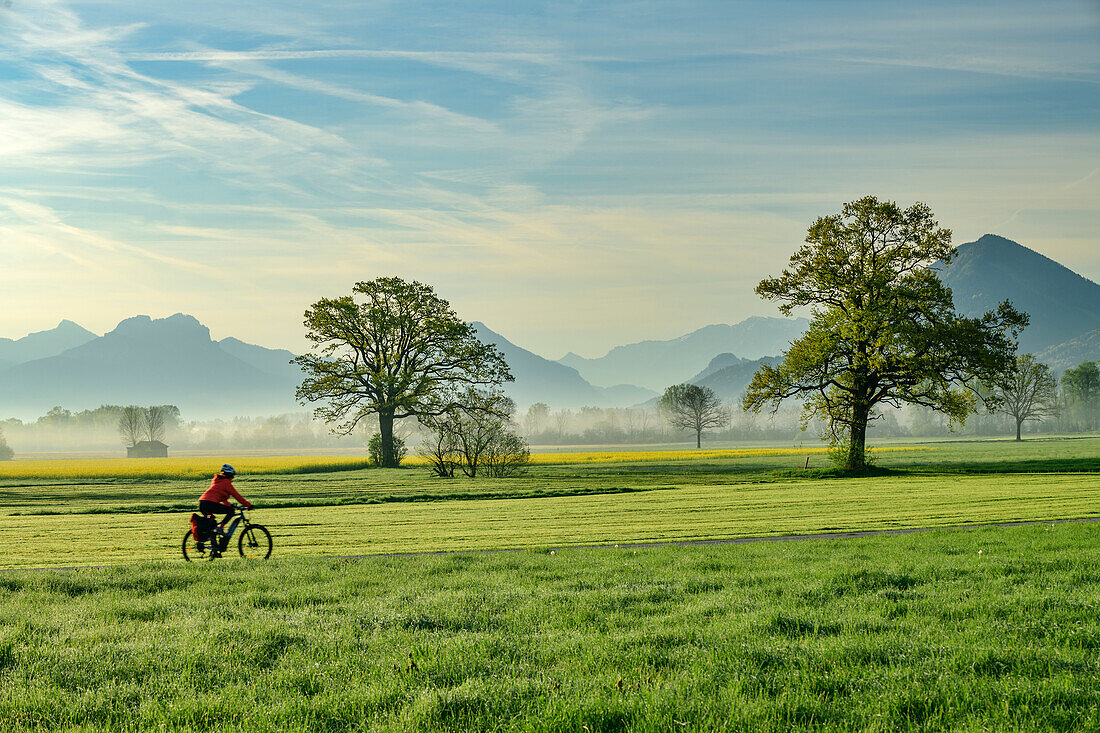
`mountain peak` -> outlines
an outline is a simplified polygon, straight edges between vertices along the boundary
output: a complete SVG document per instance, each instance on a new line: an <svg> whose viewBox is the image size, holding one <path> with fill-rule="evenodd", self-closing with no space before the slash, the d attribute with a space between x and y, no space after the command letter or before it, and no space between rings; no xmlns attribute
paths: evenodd
<svg viewBox="0 0 1100 733"><path fill-rule="evenodd" d="M7 339L0 339L0 361L12 363L22 363L56 355L95 339L97 335L85 329L74 322L66 319L61 321L57 327L53 329L31 333L17 340Z"/></svg>
<svg viewBox="0 0 1100 733"><path fill-rule="evenodd" d="M1017 308L1030 316L1030 326L1020 335L1020 350L1036 352L1076 337L1100 324L1100 286L1048 257L1017 242L998 235L987 234L977 240L957 246L957 255L943 271L941 279L952 291L955 307L966 316L980 316L1007 299Z"/></svg>
<svg viewBox="0 0 1100 733"><path fill-rule="evenodd" d="M1006 245L1028 249L1015 241L996 234L988 233L983 235L977 240L968 244L973 245L979 244L988 246L993 245Z"/></svg>
<svg viewBox="0 0 1100 733"><path fill-rule="evenodd" d="M135 338L162 338L170 340L181 340L210 342L209 329L192 316L186 314L178 313L166 318L154 319L147 315L134 316L123 320L107 336Z"/></svg>

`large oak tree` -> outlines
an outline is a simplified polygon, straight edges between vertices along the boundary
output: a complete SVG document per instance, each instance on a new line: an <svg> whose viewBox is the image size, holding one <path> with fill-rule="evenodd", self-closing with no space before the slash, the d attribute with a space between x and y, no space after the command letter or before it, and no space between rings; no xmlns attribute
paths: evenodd
<svg viewBox="0 0 1100 733"><path fill-rule="evenodd" d="M463 395L470 394L468 387L494 387L514 379L497 347L478 341L474 327L458 318L446 300L439 298L430 286L392 276L355 284L351 295L317 301L305 313L306 336L314 344L312 352L294 359L306 375L295 394L300 401L324 401L314 412L319 418L336 425L335 430L347 434L364 418L377 413L385 466L395 466L392 437L395 418L437 416L459 408L468 408Z"/></svg>
<svg viewBox="0 0 1100 733"><path fill-rule="evenodd" d="M805 419L820 415L828 422L830 437L841 450L840 465L858 471L866 466L866 430L877 406L924 405L960 422L975 409L976 397L970 387L1004 373L1014 362L1016 336L1028 319L1007 302L978 318L967 318L955 312L950 292L938 277L933 265L953 259L950 230L940 228L928 206L918 203L903 210L896 204L870 196L845 204L840 214L820 218L809 227L805 243L792 257L782 275L761 281L755 291L763 297L780 302L779 310L788 316L797 308L810 308L813 317L806 333L791 344L779 366L766 366L756 373L742 402L745 410L777 409L782 399L802 398Z"/></svg>

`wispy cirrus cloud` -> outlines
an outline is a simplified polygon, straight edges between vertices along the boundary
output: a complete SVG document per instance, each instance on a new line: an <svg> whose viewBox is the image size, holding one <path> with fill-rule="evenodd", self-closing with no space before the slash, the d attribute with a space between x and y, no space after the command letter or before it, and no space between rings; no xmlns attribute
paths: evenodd
<svg viewBox="0 0 1100 733"><path fill-rule="evenodd" d="M1097 210L1096 61L1086 30L1094 20L1073 3L1005 3L997 12L945 3L913 8L854 3L607 2L596 5L362 3L196 2L181 6L48 0L20 0L0 20L0 249L18 271L0 272L0 287L25 309L0 309L0 332L13 336L78 312L98 313L100 331L146 301L197 314L217 330L277 345L295 345L302 304L375 274L396 273L434 283L466 314L510 335L529 330L544 351L584 350L769 311L752 293L753 282L781 265L812 219L863 193L927 201L962 238L995 227L1096 276L1100 265L1080 235ZM52 277L64 283L43 324L36 292L21 283Z"/></svg>

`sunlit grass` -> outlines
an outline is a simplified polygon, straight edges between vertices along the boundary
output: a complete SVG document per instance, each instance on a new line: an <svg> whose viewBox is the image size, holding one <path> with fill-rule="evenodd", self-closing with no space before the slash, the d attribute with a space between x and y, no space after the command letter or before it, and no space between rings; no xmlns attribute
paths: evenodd
<svg viewBox="0 0 1100 733"><path fill-rule="evenodd" d="M359 559L277 559L259 566L237 560L205 565L151 563L115 568L0 574L0 729L46 731L562 731L729 731L858 730L1079 731L1100 729L1100 524L940 532L900 537L727 546L448 555Z"/></svg>

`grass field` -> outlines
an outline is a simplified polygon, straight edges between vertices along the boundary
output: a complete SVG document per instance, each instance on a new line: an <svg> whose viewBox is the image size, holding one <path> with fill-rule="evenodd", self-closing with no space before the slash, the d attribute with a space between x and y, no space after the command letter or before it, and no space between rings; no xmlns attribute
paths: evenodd
<svg viewBox="0 0 1100 733"><path fill-rule="evenodd" d="M63 471L63 467L0 477L0 567L14 569L0 574L0 730L200 730L204 731L363 730L670 731L687 730L1100 730L1100 522L940 531L918 535L729 546L577 549L565 547L1100 516L1100 438L1024 442L956 442L878 451L878 475L840 478L817 453L798 448L676 455L561 456L513 479L430 479L425 468L331 470L284 458L241 476L237 487L261 507L252 516L274 531L275 560L189 565L179 558L179 541L207 475ZM398 556L378 554L506 549L520 552ZM17 568L99 565L108 567L28 572Z"/></svg>
<svg viewBox="0 0 1100 733"><path fill-rule="evenodd" d="M755 451L732 455L700 455L692 459L595 462L568 457L555 464L535 465L528 476L509 479L431 479L424 468L348 470L322 473L245 475L236 482L242 492L261 507L252 517L272 529L278 557L585 545L622 542L645 542L1097 516L1100 512L1100 438L1082 440L939 444L878 454L884 475L852 479L832 478L821 457L805 471L805 453ZM153 479L136 476L52 478L0 478L0 568L84 565L176 558L188 516L207 479Z"/></svg>
<svg viewBox="0 0 1100 733"><path fill-rule="evenodd" d="M1092 523L764 545L618 550L613 549L336 560L298 559L194 566L174 561L116 568L0 574L0 725L6 730L398 731L959 730L1097 730L1100 722L1100 527Z"/></svg>

